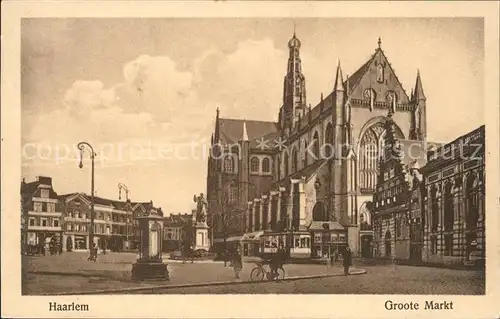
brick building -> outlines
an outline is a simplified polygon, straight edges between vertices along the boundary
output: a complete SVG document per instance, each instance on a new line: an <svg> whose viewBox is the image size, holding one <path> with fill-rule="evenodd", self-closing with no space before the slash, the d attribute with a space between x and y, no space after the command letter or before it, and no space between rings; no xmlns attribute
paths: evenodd
<svg viewBox="0 0 500 319"><path fill-rule="evenodd" d="M171 213L170 215L164 218L164 242L163 247L166 252L176 251L180 251L184 242L187 239L188 235L186 232L192 231L193 219L193 214L181 213Z"/></svg>
<svg viewBox="0 0 500 319"><path fill-rule="evenodd" d="M278 121L253 121L223 118L217 109L214 131L212 135L213 156L208 159L207 192L209 221L213 226L215 246L230 239L242 243L244 251L255 252L262 243L259 238L266 233L285 241L291 252L313 257L328 254L333 247L349 245L354 253L361 253L361 235L366 236L366 247L371 247L372 231L370 205L377 181L378 156L383 148L384 124L391 109L396 138L403 140L425 141L427 133L426 120L426 99L418 71L415 89L408 95L399 81L381 46L380 38L374 53L350 76L345 76L340 64L332 75L331 90L318 98L319 102L312 107L306 103L306 79L300 56L301 43L295 34L288 43L289 55L283 90L283 100L278 113ZM345 236L340 243L340 229Z"/></svg>
<svg viewBox="0 0 500 319"><path fill-rule="evenodd" d="M94 242L98 247L116 251L120 251L127 248L126 245L127 238L130 243L129 249L137 247L139 240L139 233L137 220L133 219L138 215L141 215L153 207L153 202L138 203L112 200L94 196ZM86 250L90 248L89 237L91 203L91 197L83 193L73 193L60 196L61 204L63 207L64 229L63 248L65 251L74 250Z"/></svg>
<svg viewBox="0 0 500 319"><path fill-rule="evenodd" d="M398 155L392 153L398 143L396 139L386 140L388 155L380 162L379 178L376 191L373 198L374 210L373 219L375 238L374 242L378 257L413 263L470 264L477 259L484 259L484 242L485 238L484 217L484 180L485 176L484 165L484 125L450 143L437 147L420 157L410 165L405 164ZM392 121L388 120L386 125L390 128Z"/></svg>
<svg viewBox="0 0 500 319"><path fill-rule="evenodd" d="M63 209L59 202L57 193L53 190L52 179L49 177L39 176L35 181L27 183L23 180L21 184L21 213L24 218L24 228L22 231L22 237L24 244L24 249L42 246L53 238L58 244L59 250L62 250L61 243L63 236L63 231L62 227L63 221Z"/></svg>

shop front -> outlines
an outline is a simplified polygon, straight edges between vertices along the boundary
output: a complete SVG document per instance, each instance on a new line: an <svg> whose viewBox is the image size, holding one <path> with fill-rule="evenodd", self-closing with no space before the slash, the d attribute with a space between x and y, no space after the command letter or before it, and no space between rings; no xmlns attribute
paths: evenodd
<svg viewBox="0 0 500 319"><path fill-rule="evenodd" d="M318 258L326 258L335 253L341 253L347 245L347 233L343 226L336 222L313 222L309 228L312 240L311 254L311 258L315 259Z"/></svg>

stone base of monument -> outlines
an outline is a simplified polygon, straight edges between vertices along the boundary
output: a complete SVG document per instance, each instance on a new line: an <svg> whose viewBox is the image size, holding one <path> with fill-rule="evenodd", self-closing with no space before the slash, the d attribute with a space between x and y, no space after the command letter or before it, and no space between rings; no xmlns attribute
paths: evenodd
<svg viewBox="0 0 500 319"><path fill-rule="evenodd" d="M208 251L210 247L210 243L208 237L208 225L204 222L197 222L195 225L195 241L194 250L198 250L202 249Z"/></svg>
<svg viewBox="0 0 500 319"><path fill-rule="evenodd" d="M132 280L169 280L169 272L167 268L167 264L160 261L143 260L139 260L132 265Z"/></svg>

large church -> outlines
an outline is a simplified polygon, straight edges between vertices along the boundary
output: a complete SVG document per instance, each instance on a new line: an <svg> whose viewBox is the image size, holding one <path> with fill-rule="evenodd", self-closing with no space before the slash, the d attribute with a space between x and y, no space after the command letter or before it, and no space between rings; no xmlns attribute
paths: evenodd
<svg viewBox="0 0 500 319"><path fill-rule="evenodd" d="M319 97L319 102L313 107L306 105L306 83L300 54L301 42L294 33L288 43L289 55L283 83L283 94L278 121L255 121L225 118L217 108L214 131L212 135L212 151L208 161L207 190L208 222L211 227L214 249L240 244L245 256L274 250L281 243L290 249L292 256L323 257L347 245L357 254L371 254L373 236L371 215L373 195L377 182L377 171L380 155L384 146L384 126L389 113L394 123L394 134L402 145L420 145L422 154L426 153L426 98L419 72L415 70L415 84L409 95L402 86L383 50L380 38L372 56L348 77L339 63L332 77L331 91ZM411 157L407 156L405 165L411 165Z"/></svg>

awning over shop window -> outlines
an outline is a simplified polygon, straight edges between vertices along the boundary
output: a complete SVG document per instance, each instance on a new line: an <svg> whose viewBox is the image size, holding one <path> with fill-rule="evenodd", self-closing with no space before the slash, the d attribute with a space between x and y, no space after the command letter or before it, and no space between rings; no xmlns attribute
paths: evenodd
<svg viewBox="0 0 500 319"><path fill-rule="evenodd" d="M260 232L256 232L248 233L244 234L242 238L242 241L258 241L264 232L262 231L258 231Z"/></svg>
<svg viewBox="0 0 500 319"><path fill-rule="evenodd" d="M345 229L341 224L337 222L327 221L313 221L309 227L309 230L312 231L335 230L344 231Z"/></svg>

